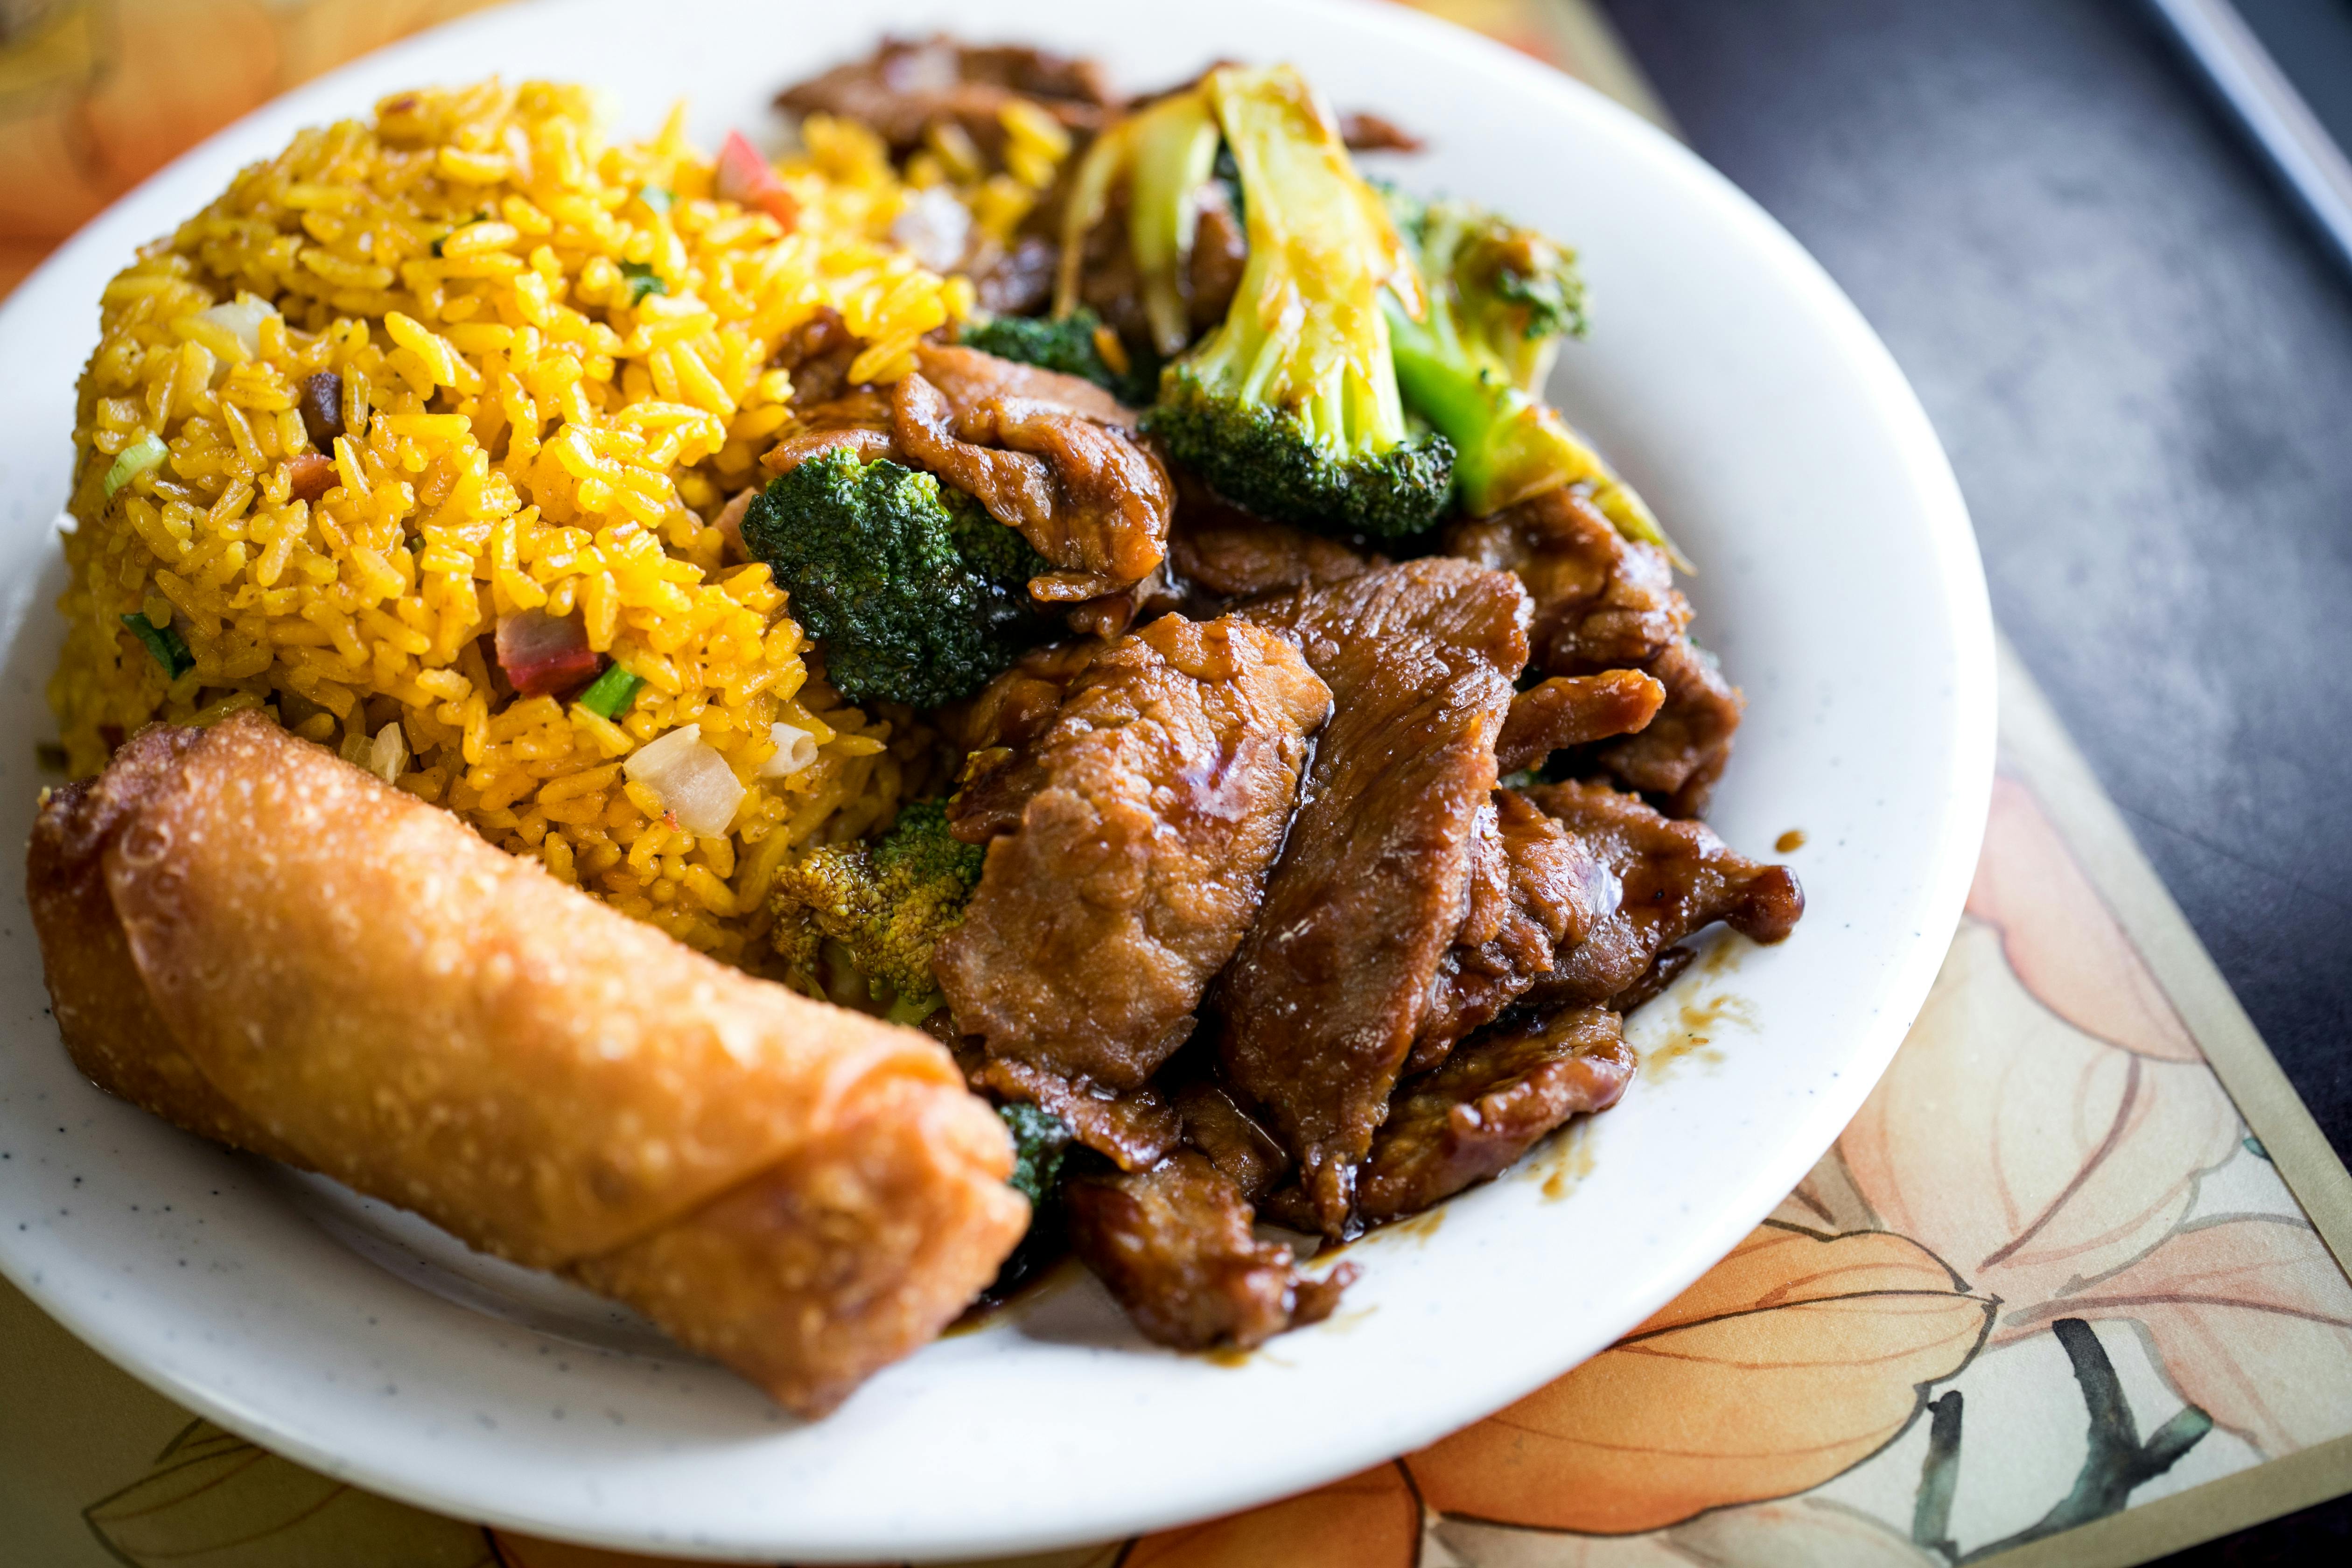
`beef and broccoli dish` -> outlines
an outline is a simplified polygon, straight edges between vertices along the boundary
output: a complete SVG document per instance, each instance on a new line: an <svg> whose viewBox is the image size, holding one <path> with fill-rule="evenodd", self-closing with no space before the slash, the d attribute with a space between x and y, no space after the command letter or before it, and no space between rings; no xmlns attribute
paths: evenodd
<svg viewBox="0 0 2352 1568"><path fill-rule="evenodd" d="M1348 1271L1309 1280L1255 1220L1333 1240L1419 1211L1502 1170L1568 1118L1612 1105L1633 1074L1620 1022L1690 961L1685 940L1716 921L1764 943L1787 937L1803 909L1793 876L1732 852L1698 820L1730 754L1743 700L1693 637L1675 547L1650 510L1542 395L1559 347L1587 326L1573 251L1500 214L1365 178L1350 146L1414 147L1383 120L1334 114L1293 68L1223 66L1166 91L1122 102L1091 62L935 38L897 43L785 91L784 108L868 126L911 184L971 206L947 266L972 277L977 310L888 386L814 378L740 520L744 550L770 565L843 696L915 709L947 758L939 801L909 805L873 843L817 849L777 882L777 937L802 984L924 1022L1008 1120L1041 1214L1014 1272L1066 1246L1161 1343L1247 1345L1330 1311ZM987 193L1021 172L1023 116L1042 110L1068 150L1016 223L991 229Z"/></svg>

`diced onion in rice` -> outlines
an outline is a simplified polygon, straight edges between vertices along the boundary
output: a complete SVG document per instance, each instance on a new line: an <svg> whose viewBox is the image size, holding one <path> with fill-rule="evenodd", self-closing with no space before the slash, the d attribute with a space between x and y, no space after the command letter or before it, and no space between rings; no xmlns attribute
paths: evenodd
<svg viewBox="0 0 2352 1568"><path fill-rule="evenodd" d="M404 770L410 754L404 733L397 721L387 722L376 734L371 743L366 766L387 784L394 784Z"/></svg>
<svg viewBox="0 0 2352 1568"><path fill-rule="evenodd" d="M747 790L719 752L701 740L699 724L688 723L634 752L623 767L627 778L654 793L679 827L698 837L726 835Z"/></svg>
<svg viewBox="0 0 2352 1568"><path fill-rule="evenodd" d="M216 305L198 313L198 319L216 324L235 336L244 347L248 357L259 355L259 325L265 318L278 313L267 303L249 294L243 294L234 302Z"/></svg>
<svg viewBox="0 0 2352 1568"><path fill-rule="evenodd" d="M953 269L964 257L972 222L970 210L950 187L939 184L916 195L890 226L889 238L934 271L945 273Z"/></svg>
<svg viewBox="0 0 2352 1568"><path fill-rule="evenodd" d="M758 776L764 779L789 777L814 763L818 753L817 742L811 733L788 723L775 722L771 724L771 737L776 748L775 752L758 770Z"/></svg>

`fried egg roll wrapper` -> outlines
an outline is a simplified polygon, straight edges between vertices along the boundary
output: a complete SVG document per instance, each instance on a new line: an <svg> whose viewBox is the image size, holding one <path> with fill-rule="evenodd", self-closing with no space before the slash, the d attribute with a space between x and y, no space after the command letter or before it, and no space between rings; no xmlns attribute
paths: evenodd
<svg viewBox="0 0 2352 1568"><path fill-rule="evenodd" d="M82 1073L102 1088L159 1117L208 1138L295 1164L305 1164L299 1154L269 1136L224 1097L174 1043L139 973L103 877L102 853L140 803L160 784L200 731L156 728L127 742L104 775L53 792L45 802L28 848L27 897L41 942L55 1020L70 1057Z"/></svg>
<svg viewBox="0 0 2352 1568"><path fill-rule="evenodd" d="M37 830L33 865L93 833L92 801L112 812L96 859L152 1016L109 1016L78 989L100 976L64 953L80 930L41 928L60 1015L79 1008L78 1060L106 1069L98 1079L194 1131L294 1159L363 1192L415 1210L477 1247L535 1267L562 1269L639 1308L683 1342L719 1357L805 1414L830 1408L866 1375L929 1340L985 1285L1027 1225L1003 1126L929 1037L809 1000L706 959L482 841L457 821L251 714L238 714L160 759L149 736L79 799L53 795ZM175 1047L211 1091L158 1089L159 1062Z"/></svg>

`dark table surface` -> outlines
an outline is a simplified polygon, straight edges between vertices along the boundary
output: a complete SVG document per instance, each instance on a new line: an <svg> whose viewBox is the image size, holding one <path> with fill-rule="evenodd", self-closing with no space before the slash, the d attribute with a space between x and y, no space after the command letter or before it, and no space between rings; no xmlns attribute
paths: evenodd
<svg viewBox="0 0 2352 1568"><path fill-rule="evenodd" d="M2352 1155L2352 289L2146 9L2128 0L1608 0L1627 41L1696 149L1784 222L1839 280L1894 350L1942 436L1972 510L1997 615L2340 1155ZM2352 1501L2343 1500L2171 1560L2182 1564L2351 1561Z"/></svg>

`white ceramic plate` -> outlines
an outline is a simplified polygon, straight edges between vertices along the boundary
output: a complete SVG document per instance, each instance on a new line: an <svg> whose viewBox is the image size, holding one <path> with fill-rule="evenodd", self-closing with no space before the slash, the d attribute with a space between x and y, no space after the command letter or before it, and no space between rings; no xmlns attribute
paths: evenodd
<svg viewBox="0 0 2352 1568"><path fill-rule="evenodd" d="M9 843L28 828L62 574L53 524L66 492L73 394L107 277L301 126L359 113L392 89L486 75L573 77L609 89L625 130L647 132L682 95L707 147L734 125L773 138L772 91L894 31L940 27L1103 55L1129 86L1166 83L1220 56L1295 59L1341 105L1377 108L1432 139L1398 178L1490 202L1580 246L1598 311L1591 341L1568 350L1555 394L1628 472L1700 563L1698 625L1751 703L1714 824L1755 854L1794 827L1811 913L1785 947L1747 951L1650 1008L1636 1033L1665 1054L1689 1000L1710 1045L1639 1082L1621 1107L1429 1220L1358 1244L1364 1276L1331 1322L1282 1338L1239 1366L1148 1347L1085 1280L985 1331L949 1338L876 1379L824 1424L804 1426L616 1310L546 1279L474 1258L422 1223L184 1135L93 1089L73 1073L47 1016L37 951L13 874L0 905L0 1269L78 1334L165 1394L302 1462L422 1505L543 1533L676 1553L829 1560L986 1555L1107 1537L1250 1505L1375 1463L1489 1412L1593 1352L1706 1269L1792 1185L1857 1108L1925 997L1962 900L1985 812L1994 723L1990 617L1964 506L1927 420L1892 362L1847 301L1784 231L1678 145L1601 98L1510 52L1402 10L1349 0L1209 0L1129 8L1081 0L863 4L596 0L500 10L393 47L292 94L194 151L86 228L0 310L0 805Z"/></svg>

